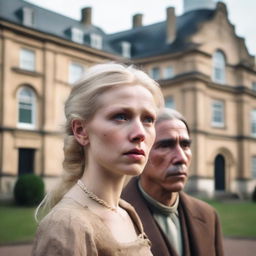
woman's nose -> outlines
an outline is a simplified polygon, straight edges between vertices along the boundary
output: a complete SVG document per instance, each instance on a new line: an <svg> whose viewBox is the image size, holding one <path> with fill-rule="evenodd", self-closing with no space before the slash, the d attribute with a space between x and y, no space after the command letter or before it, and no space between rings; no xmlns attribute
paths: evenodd
<svg viewBox="0 0 256 256"><path fill-rule="evenodd" d="M140 121L136 121L136 123L135 121L131 128L131 133L130 137L131 141L136 142L141 142L145 140L145 129L143 125Z"/></svg>

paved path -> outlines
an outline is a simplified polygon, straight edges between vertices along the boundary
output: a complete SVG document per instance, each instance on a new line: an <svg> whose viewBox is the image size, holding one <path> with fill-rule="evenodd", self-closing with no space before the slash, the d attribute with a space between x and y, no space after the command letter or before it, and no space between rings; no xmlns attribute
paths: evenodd
<svg viewBox="0 0 256 256"><path fill-rule="evenodd" d="M256 238L255 240L243 239L237 239L225 238L224 240L224 244L225 256L255 256L256 254ZM25 244L21 245L5 246L0 246L0 255L3 256L30 256L31 254L31 247L33 247L29 244ZM195 256L197 255L192 255Z"/></svg>

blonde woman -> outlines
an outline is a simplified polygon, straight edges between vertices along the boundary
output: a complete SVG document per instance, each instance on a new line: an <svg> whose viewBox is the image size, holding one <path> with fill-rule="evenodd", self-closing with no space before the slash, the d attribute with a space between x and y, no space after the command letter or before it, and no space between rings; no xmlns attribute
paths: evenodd
<svg viewBox="0 0 256 256"><path fill-rule="evenodd" d="M87 255L91 256L98 255L137 255L152 255L150 251L150 243L144 233L141 222L133 207L119 198L127 175L131 176L140 175L147 161L149 152L155 138L155 131L154 124L158 110L163 106L163 98L158 84L141 71L133 67L128 67L118 64L99 64L87 71L85 76L73 88L65 104L66 126L66 136L64 144L64 160L63 164L64 170L61 181L54 191L49 194L39 208L43 205L51 211L40 222L34 242L33 255L40 256L63 255Z"/></svg>

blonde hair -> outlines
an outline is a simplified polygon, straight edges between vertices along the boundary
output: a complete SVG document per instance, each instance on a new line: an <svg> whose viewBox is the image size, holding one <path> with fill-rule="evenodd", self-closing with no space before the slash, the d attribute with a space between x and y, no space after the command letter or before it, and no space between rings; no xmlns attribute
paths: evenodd
<svg viewBox="0 0 256 256"><path fill-rule="evenodd" d="M72 121L77 119L84 120L90 120L101 105L98 99L103 92L112 88L127 85L141 85L148 89L152 94L158 109L160 109L163 105L163 97L159 85L144 72L132 66L127 66L114 63L108 63L106 64L99 64L94 66L87 70L84 76L73 87L65 104L65 114L66 118L64 148L63 174L55 190L51 191L39 206L38 209L43 205L44 209L50 210L53 206L59 202L64 195L77 181L83 174L86 162L84 148L76 140L73 134L72 127Z"/></svg>

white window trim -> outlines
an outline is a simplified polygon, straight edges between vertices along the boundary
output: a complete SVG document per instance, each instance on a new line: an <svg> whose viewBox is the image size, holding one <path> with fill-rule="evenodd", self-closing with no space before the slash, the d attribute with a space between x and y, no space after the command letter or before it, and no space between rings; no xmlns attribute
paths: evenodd
<svg viewBox="0 0 256 256"><path fill-rule="evenodd" d="M225 126L225 106L224 101L218 100L213 100L211 106L211 110L212 114L211 119L211 124L213 127L222 128ZM222 122L216 122L214 119L216 109L214 109L214 104L220 104L222 107L221 112ZM219 111L218 109L217 111Z"/></svg>
<svg viewBox="0 0 256 256"><path fill-rule="evenodd" d="M21 88L20 88L17 93L17 126L19 128L30 129L34 129L36 126L36 107L36 96L34 92L31 88L25 86ZM31 123L27 123L21 122L19 120L20 100L19 101L20 97L19 96L20 92L24 89L29 89L32 93L33 97L32 98L32 114L31 118L32 122Z"/></svg>

